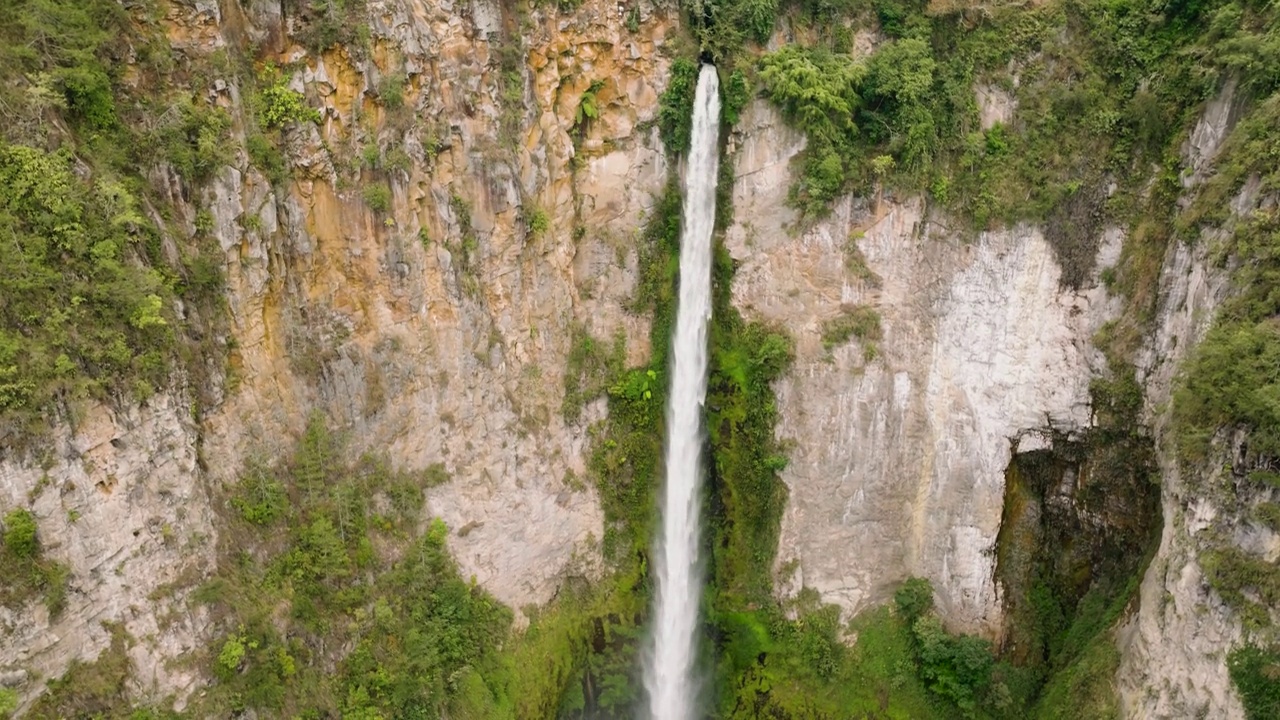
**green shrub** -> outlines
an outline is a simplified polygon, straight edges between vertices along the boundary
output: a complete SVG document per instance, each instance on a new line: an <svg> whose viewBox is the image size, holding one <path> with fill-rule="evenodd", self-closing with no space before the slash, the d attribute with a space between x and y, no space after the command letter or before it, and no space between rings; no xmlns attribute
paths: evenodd
<svg viewBox="0 0 1280 720"><path fill-rule="evenodd" d="M390 187L384 183L372 183L365 186L362 192L363 198L365 202L371 210L377 213L384 213L391 209L392 196Z"/></svg>
<svg viewBox="0 0 1280 720"><path fill-rule="evenodd" d="M221 108L193 102L184 97L174 104L170 110L161 116L162 124L152 130L152 141L163 149L165 159L182 175L190 181L203 182L212 177L218 169L227 164L232 159L228 141L231 122L229 115Z"/></svg>
<svg viewBox="0 0 1280 720"><path fill-rule="evenodd" d="M723 85L722 121L726 129L730 128L738 123L742 111L751 99L751 87L745 75L739 70L734 70Z"/></svg>
<svg viewBox="0 0 1280 720"><path fill-rule="evenodd" d="M58 80L66 99L68 109L72 116L94 130L108 130L115 126L117 122L114 100L110 79L102 67L94 65L81 65L76 67L60 69L57 73Z"/></svg>
<svg viewBox="0 0 1280 720"><path fill-rule="evenodd" d="M1271 529L1276 532L1280 532L1280 503L1270 502L1264 502L1259 505L1255 512L1256 517Z"/></svg>
<svg viewBox="0 0 1280 720"><path fill-rule="evenodd" d="M575 323L571 326L569 355L567 359L564 380L564 395L561 410L566 423L577 423L580 419L583 406L588 402L603 395L612 383L622 372L625 355L625 336L618 335L611 346L592 337L583 324Z"/></svg>
<svg viewBox="0 0 1280 720"><path fill-rule="evenodd" d="M295 21L289 25L295 32L300 43L317 55L340 44L357 58L367 56L369 48L369 29L366 12L366 0L285 0L287 5L291 5L290 18Z"/></svg>
<svg viewBox="0 0 1280 720"><path fill-rule="evenodd" d="M1202 553L1199 559L1209 585L1219 594L1226 603L1241 612L1247 624L1258 627L1269 627L1271 622L1268 608L1280 606L1280 568L1233 545L1227 544L1219 548Z"/></svg>
<svg viewBox="0 0 1280 720"><path fill-rule="evenodd" d="M990 683L995 663L990 642L973 636L952 636L944 630L940 621L935 615L926 615L916 619L911 626L920 667L920 675L931 691L953 703L963 711L966 717L975 716L978 702Z"/></svg>
<svg viewBox="0 0 1280 720"><path fill-rule="evenodd" d="M0 416L9 420L35 416L57 398L99 396L112 389L134 387L154 388L167 380L169 354L174 345L174 332L164 317L173 295L162 275L132 260L139 255L139 244L156 237L154 228L144 219L134 194L122 183L105 176L86 181L73 170L75 161L68 152L47 153L39 149L0 143L0 233L11 239L0 259L0 274L7 278L0 288Z"/></svg>
<svg viewBox="0 0 1280 720"><path fill-rule="evenodd" d="M395 73L383 77L378 84L378 96L389 110L398 110L404 106L404 90L408 79L401 73Z"/></svg>
<svg viewBox="0 0 1280 720"><path fill-rule="evenodd" d="M261 170L272 184L278 186L283 185L289 179L289 172L287 162L284 155L276 145L264 135L258 134L250 134L246 140L246 150L251 163Z"/></svg>
<svg viewBox="0 0 1280 720"><path fill-rule="evenodd" d="M424 472L424 485L428 488L437 487L448 483L452 478L444 464L437 462L428 466Z"/></svg>
<svg viewBox="0 0 1280 720"><path fill-rule="evenodd" d="M1227 663L1229 674L1239 694L1248 720L1270 720L1280 716L1280 653L1275 648L1265 649L1249 644L1235 648L1228 654Z"/></svg>
<svg viewBox="0 0 1280 720"><path fill-rule="evenodd" d="M1280 334L1270 323L1220 322L1210 329L1187 362L1173 399L1173 415L1178 428L1179 451L1186 460L1205 459L1212 437L1221 427L1242 427L1249 431L1250 451L1266 455L1280 455L1280 407L1275 400L1280 394Z"/></svg>
<svg viewBox="0 0 1280 720"><path fill-rule="evenodd" d="M289 88L289 78L277 70L274 66L268 65L258 77L260 87L255 99L259 121L264 128L278 128L292 123L305 122L319 123L321 115L319 111L308 106L302 94Z"/></svg>
<svg viewBox="0 0 1280 720"><path fill-rule="evenodd" d="M9 512L4 516L3 537L4 544L8 551L18 558L26 560L34 559L39 552L40 548L37 536L37 526L34 516L26 509L16 509Z"/></svg>
<svg viewBox="0 0 1280 720"><path fill-rule="evenodd" d="M894 601L899 615L907 625L914 625L915 621L921 617L933 607L933 588L927 579L916 577L911 577L894 593Z"/></svg>
<svg viewBox="0 0 1280 720"><path fill-rule="evenodd" d="M575 132L580 133L585 132L587 126L590 121L598 118L600 113L597 94L605 85L604 81L598 80L592 82L580 98L575 117L574 126Z"/></svg>
<svg viewBox="0 0 1280 720"><path fill-rule="evenodd" d="M284 485L277 480L267 468L257 464L251 464L233 492L231 503L240 513L245 521L258 525L268 525L283 517L288 509L288 500Z"/></svg>
<svg viewBox="0 0 1280 720"><path fill-rule="evenodd" d="M16 691L6 688L0 688L0 719L8 719L10 715L18 706L19 697Z"/></svg>
<svg viewBox="0 0 1280 720"><path fill-rule="evenodd" d="M226 678L230 677L239 670L244 660L247 648L245 643L252 643L242 636L232 635L224 642L218 655L217 666L219 674Z"/></svg>
<svg viewBox="0 0 1280 720"><path fill-rule="evenodd" d="M533 237L541 237L550 227L550 217L542 208L534 208L529 216L527 225L528 231Z"/></svg>
<svg viewBox="0 0 1280 720"><path fill-rule="evenodd" d="M864 342L873 342L882 339L881 317L873 307L861 305L843 311L842 314L823 323L822 336L824 347L829 350L845 343L852 337Z"/></svg>
<svg viewBox="0 0 1280 720"><path fill-rule="evenodd" d="M658 124L661 137L669 153L684 153L688 148L691 140L692 120L692 112L699 72L699 68L696 63L685 58L678 58L672 64L668 85L659 98Z"/></svg>
<svg viewBox="0 0 1280 720"><path fill-rule="evenodd" d="M818 50L808 50L795 45L788 45L763 57L760 62L760 78L765 95L782 109L784 115L809 136L811 142L823 148L841 148L851 146L858 132L853 119L861 101L858 89L866 75L866 70L846 56L831 55Z"/></svg>

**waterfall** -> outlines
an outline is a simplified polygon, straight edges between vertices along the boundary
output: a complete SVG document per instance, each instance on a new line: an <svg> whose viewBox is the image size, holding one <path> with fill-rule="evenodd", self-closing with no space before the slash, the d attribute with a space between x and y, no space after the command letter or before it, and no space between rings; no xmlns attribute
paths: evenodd
<svg viewBox="0 0 1280 720"><path fill-rule="evenodd" d="M649 699L650 716L655 720L694 720L699 680L696 676L697 631L703 569L700 557L700 495L703 436L702 411L706 393L708 354L708 326L711 313L711 239L714 223L718 157L718 129L720 106L716 67L704 64L700 72L693 109L691 146L685 171L677 317L673 340L671 382L666 415L665 491L661 507L662 529L652 556L656 580L656 605L651 647L645 656L644 680Z"/></svg>

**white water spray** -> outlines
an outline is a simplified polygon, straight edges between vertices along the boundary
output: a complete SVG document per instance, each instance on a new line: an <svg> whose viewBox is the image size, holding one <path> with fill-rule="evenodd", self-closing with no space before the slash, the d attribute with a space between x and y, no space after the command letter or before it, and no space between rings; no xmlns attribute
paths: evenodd
<svg viewBox="0 0 1280 720"><path fill-rule="evenodd" d="M695 670L697 630L703 570L700 558L700 487L702 479L702 409L706 393L708 354L708 324L711 313L711 240L715 215L720 104L716 68L705 64L700 72L693 109L691 146L685 173L677 319L673 340L672 377L667 409L666 482L662 508L662 530L653 557L656 580L656 607L652 646L645 658L644 678L652 720L694 720L698 686Z"/></svg>

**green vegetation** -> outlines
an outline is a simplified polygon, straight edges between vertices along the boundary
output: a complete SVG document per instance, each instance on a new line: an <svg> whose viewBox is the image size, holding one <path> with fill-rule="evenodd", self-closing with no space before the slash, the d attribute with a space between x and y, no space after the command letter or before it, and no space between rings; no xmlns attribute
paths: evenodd
<svg viewBox="0 0 1280 720"><path fill-rule="evenodd" d="M29 511L18 509L4 515L3 534L4 551L19 561L33 560L39 552L39 545L37 537L37 525L35 519Z"/></svg>
<svg viewBox="0 0 1280 720"><path fill-rule="evenodd" d="M778 330L743 320L730 301L733 261L722 245L717 244L713 268L713 306L710 338L711 362L707 394L707 427L712 457L710 531L714 541L712 576L717 611L740 612L753 605L773 604L771 571L787 491L777 475L788 463L785 453L774 433L778 415L772 384L789 365L794 355L790 339Z"/></svg>
<svg viewBox="0 0 1280 720"><path fill-rule="evenodd" d="M176 174L186 191L209 178L230 157L225 142L231 119L197 93L164 85L151 65L124 84L120 76L135 51L148 64L169 51L143 7L127 9L109 0L69 3L46 0L16 0L0 8L0 200L0 272L6 279L0 290L0 441L11 448L43 431L49 417L68 414L78 399L145 398L167 383L175 360L211 350L192 338L205 337L221 316L221 266L207 237L181 238L163 220L171 216L171 190L164 174L147 174L157 167ZM179 298L190 309L197 334L176 326L173 308ZM204 357L188 365L194 380L206 377Z"/></svg>
<svg viewBox="0 0 1280 720"><path fill-rule="evenodd" d="M577 134L584 134L590 121L598 118L600 112L598 104L597 94L605 85L604 81L594 80L580 98L575 117L574 129Z"/></svg>
<svg viewBox="0 0 1280 720"><path fill-rule="evenodd" d="M1132 367L1116 363L1108 378L1096 380L1091 388L1095 427L1075 438L1054 437L1050 449L1015 454L1006 473L1004 513L997 541L997 575L1004 589L1008 629L1001 657L1017 666L1022 693L1035 702L1036 717L1060 717L1086 698L1099 717L1115 717L1119 705L1111 682L1120 659L1111 632L1138 592L1138 585L1159 540L1160 514L1155 451L1140 422L1143 397ZM1051 499L1065 487L1071 489L1070 502L1055 502Z"/></svg>
<svg viewBox="0 0 1280 720"><path fill-rule="evenodd" d="M667 88L659 98L658 123L661 137L669 154L677 154L685 152L688 148L691 140L692 122L692 108L698 79L699 69L696 63L686 58L677 58L672 64Z"/></svg>
<svg viewBox="0 0 1280 720"><path fill-rule="evenodd" d="M576 323L570 327L570 349L566 364L564 383L565 393L562 405L562 414L566 422L575 423L579 421L583 407L587 401L601 396L622 372L625 359L625 335L616 336L612 346L608 346L592 337L583 325Z"/></svg>
<svg viewBox="0 0 1280 720"><path fill-rule="evenodd" d="M390 187L386 183L378 182L367 184L363 189L362 195L366 204L373 212L381 214L388 212L391 207L392 196Z"/></svg>
<svg viewBox="0 0 1280 720"><path fill-rule="evenodd" d="M1251 629L1265 629L1271 626L1270 609L1280 607L1280 568L1274 563L1253 555L1223 540L1217 547L1201 554L1199 560L1209 584L1226 603L1240 612L1247 627Z"/></svg>
<svg viewBox="0 0 1280 720"><path fill-rule="evenodd" d="M0 526L0 589L0 605L15 609L41 595L49 613L54 618L64 609L69 571L65 565L44 557L39 539L36 521L32 513L24 509L15 509L6 513Z"/></svg>
<svg viewBox="0 0 1280 720"><path fill-rule="evenodd" d="M1156 525L1150 441L1137 430L1142 397L1127 359L1155 305L1155 279L1169 241L1230 220L1224 209L1251 176L1269 193L1280 187L1280 48L1273 4L1074 0L972 11L911 0L729 0L686 4L700 50L715 58L722 73L724 126L732 126L758 91L808 136L791 201L811 219L844 193L917 193L981 229L1023 220L1044 221L1070 287L1090 278L1098 230L1108 223L1133 225L1121 262L1105 280L1131 309L1100 336L1114 371L1093 388L1100 429L1077 447L1065 443L1011 466L998 559L1012 627L1005 648L945 632L926 581L911 579L894 600L846 624L810 590L780 604L772 586L787 459L772 387L792 359L785 332L743 319L728 300L734 261L718 245L707 409L710 576L704 617L714 706L723 718L875 717L916 718L1112 717L1119 712L1111 682L1119 660L1111 632L1133 597ZM528 629L511 632L512 613L459 573L446 551L450 528L422 517L424 489L450 482L442 462L419 473L394 472L383 457L348 458L342 438L314 417L294 453L281 462L250 462L224 496L218 572L195 592L221 634L194 659L215 683L196 703L196 714L374 718L577 718L626 715L639 698L635 661L650 599L648 568L661 463L668 354L678 272L680 196L672 182L638 241L639 281L631 312L652 316L651 362L628 369L624 336L599 339L573 324L561 414L575 424L588 403L604 399L609 417L593 425L587 477L603 505L605 576L592 584L570 572L553 604L530 613ZM177 358L209 356L186 347L221 310L221 255L208 251L215 215L198 208L195 238L179 237L169 187L153 188L152 169L171 169L190 198L232 157L230 116L207 100L207 67L177 67L150 2L15 0L0 7L0 314L0 439L35 428L79 398L145 397L169 382ZM1173 404L1182 460L1204 464L1219 456L1214 442L1242 430L1248 452L1228 474L1241 481L1241 506L1271 527L1280 526L1280 509L1260 494L1280 484L1280 349L1274 319L1280 312L1280 225L1271 209L1236 223L1217 255L1235 269L1236 292L1188 365ZM237 77L252 114L237 119L250 160L279 190L291 177L282 142L296 125L322 119L276 66L252 69L248 52L209 62ZM115 627L111 648L95 663L75 666L37 706L36 717L166 718L127 706L128 636ZM1238 79L1243 114L1211 178L1183 211L1179 145L1196 108L1229 76ZM16 509L4 515L0 602L13 606L43 595L52 613L64 604L67 569L44 556L33 515ZM1211 587L1261 632L1280 598L1276 567L1221 540L1199 558ZM364 0L284 0L285 27L314 54L340 45L355 58L371 52ZM504 13L501 37L492 38L504 143L517 142L525 100L524 29ZM1276 650L1246 644L1227 663L1251 717L1276 716ZM687 151L698 63L679 56L658 107L657 126L670 154ZM476 298L481 246L466 198L453 193L448 204L457 232L438 240L452 253L459 288ZM387 171L408 169L408 155L386 134L347 161L375 173L361 193L372 212L391 210ZM823 326L827 350L856 338L871 361L883 328L874 310L856 306ZM375 93L394 123L412 123L406 74L389 71ZM1009 121L980 128L973 86L1008 95L1019 109ZM1045 491L1069 469L1085 477L1073 515L1053 515ZM575 138L601 115L598 80L577 99ZM874 26L886 38L868 58L854 56L853 31ZM757 54L784 15L789 35L816 41ZM550 216L534 207L524 221L532 239L550 231ZM851 273L877 283L851 241L845 255ZM722 163L718 225L724 228L731 163ZM326 348L296 355L317 373ZM631 6L626 25L639 31L640 10Z"/></svg>
<svg viewBox="0 0 1280 720"><path fill-rule="evenodd" d="M272 129L299 122L319 122L320 116L318 111L308 106L302 94L289 88L289 78L277 70L274 66L269 65L258 75L259 89L255 97L259 122L265 128Z"/></svg>
<svg viewBox="0 0 1280 720"><path fill-rule="evenodd" d="M1270 717L1278 710L1272 613L1280 604L1280 567L1235 543L1231 526L1249 520L1280 529L1280 514L1270 497L1280 478L1280 439L1275 398L1280 390L1280 375L1274 365L1280 357L1280 339L1273 319L1280 311L1280 298L1274 290L1280 275L1280 225L1273 208L1242 208L1242 216L1233 219L1230 210L1247 179L1255 178L1263 196L1280 186L1276 163L1280 155L1280 99L1274 67L1256 64L1280 48L1275 7L1258 8L1230 3L1204 10L1210 27L1202 54L1238 78L1250 106L1224 144L1210 176L1178 218L1174 230L1188 240L1198 239L1205 228L1222 227L1227 232L1213 251L1230 272L1232 286L1209 331L1185 361L1174 393L1172 415L1183 473L1198 492L1209 495L1223 511L1207 533L1198 558L1210 586L1225 603L1239 613L1252 643L1235 649L1228 658L1229 672L1251 718Z"/></svg>
<svg viewBox="0 0 1280 720"><path fill-rule="evenodd" d="M1250 459L1259 469L1270 470L1270 458L1280 457L1280 435L1276 434L1280 415L1274 399L1280 388L1280 372L1275 363L1280 354L1280 338L1271 319L1280 311L1280 298L1275 295L1275 282L1280 276L1280 221L1272 212L1258 211L1241 221L1221 251L1224 257L1234 257L1241 267L1233 276L1236 292L1224 304L1217 320L1184 367L1183 377L1174 397L1174 415L1179 433L1179 449L1184 461L1204 461L1215 437L1222 428L1246 430ZM1248 139L1257 132L1251 125L1236 129L1226 149L1229 166L1245 161L1252 167L1259 152L1264 159L1269 156ZM1280 137L1276 137L1272 153L1280 153ZM1280 119L1280 98L1276 99L1276 117ZM1248 153L1247 160L1233 153ZM1214 193L1212 185L1205 192Z"/></svg>
<svg viewBox="0 0 1280 720"><path fill-rule="evenodd" d="M1275 87L1275 72L1244 58L1268 57L1274 45L1273 11L1228 3L1171 7L1143 0L1107 4L1076 0L1025 7L987 8L980 14L900 0L873 3L877 23L889 39L867 58L854 56L847 32L830 28L843 15L862 25L868 19L847 3L802 3L789 22L818 26L816 45L787 45L758 59L760 88L810 140L800 160L792 200L808 216L823 215L835 197L848 192L877 189L927 194L980 229L1025 220L1043 221L1064 267L1063 284L1077 287L1091 272L1098 233L1104 225L1154 217L1155 224L1134 234L1150 244L1158 266L1156 239L1166 240L1170 223L1175 196L1145 195L1155 164L1176 183L1178 146L1199 106L1229 74L1241 78L1247 96L1261 100ZM974 85L1017 102L1013 121L980 129ZM1267 167L1267 124L1247 121L1259 167ZM1128 286L1149 287L1146 275L1135 275L1151 258L1129 256L1122 271ZM1201 214L1227 207L1221 190ZM1237 185L1247 173L1225 172L1220 182ZM1017 84L1007 75L1011 63L1019 67Z"/></svg>
<svg viewBox="0 0 1280 720"><path fill-rule="evenodd" d="M294 455L280 465L251 464L228 496L236 515L226 518L222 564L217 575L195 592L197 601L207 604L226 635L209 650L208 665L217 682L203 701L203 709L220 714L247 708L293 716L305 711L373 718L462 716L494 717L485 709L505 701L505 687L486 684L500 681L496 651L508 632L511 613L457 573L444 544L449 530L438 519L428 523L425 535L416 536L425 487L438 483L442 467L419 474L393 473L380 458L366 456L353 463L344 458L343 439L329 431L321 417L313 417ZM336 662L337 673L324 670Z"/></svg>
<svg viewBox="0 0 1280 720"><path fill-rule="evenodd" d="M0 689L0 719L7 720L11 715L12 711L16 709L18 705L18 696L16 692L8 688Z"/></svg>
<svg viewBox="0 0 1280 720"><path fill-rule="evenodd" d="M1280 716L1280 682L1276 681L1280 673L1280 652L1275 648L1266 649L1253 645L1243 645L1233 650L1228 656L1227 663L1230 676L1239 693L1249 720L1263 720Z"/></svg>
<svg viewBox="0 0 1280 720"><path fill-rule="evenodd" d="M51 154L34 148L0 143L0 226L12 241L0 249L0 263L6 278L0 308L0 418L10 423L29 422L58 399L103 395L121 387L146 395L165 381L175 337L166 317L173 292L171 282L134 259L147 251L155 232L141 216L135 196L118 182L104 178L88 184L73 173L73 156L65 151Z"/></svg>
<svg viewBox="0 0 1280 720"><path fill-rule="evenodd" d="M49 682L47 691L28 711L25 716L35 718L68 718L102 720L177 720L180 716L172 712L140 706L128 699L127 683L133 670L133 664L126 652L134 642L119 625L106 625L111 637L110 645L91 663L73 662L67 672L60 678ZM0 717L3 717L3 704L0 704Z"/></svg>
<svg viewBox="0 0 1280 720"><path fill-rule="evenodd" d="M546 211L541 208L535 207L529 214L527 220L527 230L531 236L537 238L545 234L550 228L550 218Z"/></svg>
<svg viewBox="0 0 1280 720"><path fill-rule="evenodd" d="M343 46L358 57L366 54L369 43L369 29L367 23L366 0L283 0L282 7L285 15L297 21L297 39L313 53L321 53L338 45Z"/></svg>
<svg viewBox="0 0 1280 720"><path fill-rule="evenodd" d="M745 75L739 70L733 70L722 84L723 101L721 118L723 126L726 131L738 123L742 111L750 100L752 96L750 84Z"/></svg>
<svg viewBox="0 0 1280 720"><path fill-rule="evenodd" d="M856 338L862 343L864 359L869 362L876 357L878 351L876 344L882 337L881 321L878 312L871 306L857 306L844 310L842 314L823 323L822 332L823 346L829 352L835 348L846 343L852 338Z"/></svg>

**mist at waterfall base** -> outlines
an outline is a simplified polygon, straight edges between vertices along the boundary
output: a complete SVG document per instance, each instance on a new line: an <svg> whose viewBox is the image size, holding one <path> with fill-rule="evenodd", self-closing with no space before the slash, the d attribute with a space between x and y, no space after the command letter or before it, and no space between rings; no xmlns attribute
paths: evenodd
<svg viewBox="0 0 1280 720"><path fill-rule="evenodd" d="M709 323L711 312L711 242L715 216L720 102L716 67L704 64L700 72L693 108L691 144L685 170L677 315L672 345L671 382L666 411L665 480L660 510L661 524L651 559L656 587L651 637L643 657L643 677L652 720L694 720L697 711L701 682L697 669L699 612L704 570L701 553L701 519L702 451L704 443L703 410L707 385Z"/></svg>

